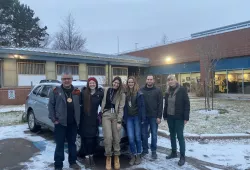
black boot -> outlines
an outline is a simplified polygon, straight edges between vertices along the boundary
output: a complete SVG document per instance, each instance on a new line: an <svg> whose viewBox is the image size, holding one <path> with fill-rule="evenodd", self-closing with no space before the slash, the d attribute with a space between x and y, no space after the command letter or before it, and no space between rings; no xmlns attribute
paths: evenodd
<svg viewBox="0 0 250 170"><path fill-rule="evenodd" d="M170 155L166 156L166 159L170 159L177 158L177 152L176 151L172 151Z"/></svg>
<svg viewBox="0 0 250 170"><path fill-rule="evenodd" d="M181 155L180 158L179 162L178 163L179 166L183 166L185 163L185 155Z"/></svg>

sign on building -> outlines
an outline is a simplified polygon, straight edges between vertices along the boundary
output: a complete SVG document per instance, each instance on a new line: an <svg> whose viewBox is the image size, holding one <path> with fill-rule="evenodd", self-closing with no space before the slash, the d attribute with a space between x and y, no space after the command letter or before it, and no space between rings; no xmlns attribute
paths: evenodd
<svg viewBox="0 0 250 170"><path fill-rule="evenodd" d="M15 99L15 90L8 90L8 99Z"/></svg>

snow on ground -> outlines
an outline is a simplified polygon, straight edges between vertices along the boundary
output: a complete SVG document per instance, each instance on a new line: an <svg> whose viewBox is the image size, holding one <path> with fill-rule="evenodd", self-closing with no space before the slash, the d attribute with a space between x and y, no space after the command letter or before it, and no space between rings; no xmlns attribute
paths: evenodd
<svg viewBox="0 0 250 170"><path fill-rule="evenodd" d="M25 105L5 105L7 106L0 105L0 113L11 112L19 112L17 111L24 112L25 110Z"/></svg>
<svg viewBox="0 0 250 170"><path fill-rule="evenodd" d="M204 98L191 98L190 101L191 106L190 121L186 124L185 129L185 133L199 134L203 134L207 133L211 134L226 133L246 133L250 128L250 123L249 125L250 119L249 112L250 108L249 101L245 100L238 100L218 99L214 99L214 109L219 111L219 114L210 114L216 112L203 112L204 108ZM21 120L21 114L25 109L25 105L19 105L15 106L0 106L0 114L1 118L0 122L0 126L14 124L18 124ZM168 126L166 121L162 121L159 128L163 130L168 130Z"/></svg>
<svg viewBox="0 0 250 170"><path fill-rule="evenodd" d="M250 129L250 118L249 114L250 106L249 101L239 100L218 99L214 99L214 109L219 110L219 114L201 114L199 110L204 110L204 99L200 98L191 98L190 101L191 108L190 117L190 121L186 124L185 128L185 132L188 133L199 134L208 133L212 134L216 133L246 133L246 131ZM159 128L163 130L168 130L167 121L162 121Z"/></svg>
<svg viewBox="0 0 250 170"><path fill-rule="evenodd" d="M4 139L13 138L23 138L31 141L36 143L37 142L42 143L46 147L39 153L34 155L29 161L21 163L21 165L26 165L28 168L28 170L36 170L47 169L51 169L51 166L50 166L53 162L55 143L52 141L47 140L42 137L33 134L25 133L23 132L27 130L28 130L27 125L17 125L13 126L10 126L0 127L0 140ZM174 170L179 169L178 165L176 160L166 161L165 156L164 154L158 154L158 160L151 162L149 156L144 159L143 160L142 164L128 168L127 169L127 170L137 168L144 168L150 170L154 170L156 169L161 170L165 170L166 168L169 170ZM180 169L187 170L197 170L191 166L191 165L186 164ZM65 155L64 167L68 167L69 166L67 160L68 155L66 152ZM83 170L85 166L79 163L82 167Z"/></svg>
<svg viewBox="0 0 250 170"><path fill-rule="evenodd" d="M213 114L217 114L215 115L219 114L219 111L217 110L209 110L211 111L206 110L202 109L204 110L199 110L198 113L203 114L208 114L206 115Z"/></svg>
<svg viewBox="0 0 250 170"><path fill-rule="evenodd" d="M21 111L17 112L10 112L0 113L0 118L1 116L0 122L0 126L4 126L8 125L19 124L22 122L22 118L23 112L19 112Z"/></svg>
<svg viewBox="0 0 250 170"><path fill-rule="evenodd" d="M0 140L4 139L13 138L23 138L29 140L33 142L44 142L46 147L44 151L42 151L38 154L34 156L27 162L24 162L20 164L25 165L27 166L29 170L35 170L48 169L52 169L49 166L53 161L55 145L52 141L49 141L39 136L24 133L24 131L28 130L27 127L27 125L15 125L17 126L12 126L0 127L1 134L0 136ZM67 167L69 166L67 161L64 161L64 166ZM65 155L65 160L69 159L67 158L68 154L66 152Z"/></svg>
<svg viewBox="0 0 250 170"><path fill-rule="evenodd" d="M0 126L12 125L16 124L20 124L22 121L22 117L23 113L25 110L25 106L23 105L17 105L1 106L0 104L0 118L1 116L0 122Z"/></svg>
<svg viewBox="0 0 250 170"><path fill-rule="evenodd" d="M197 169L187 163L183 166L182 167L178 166L178 159L166 160L166 154L158 153L157 152L158 159L153 161L150 160L151 154L146 155L142 160L142 163L138 165L133 166L132 168L130 167L125 170L138 169L143 168L149 170L175 170L179 169L186 170L197 170Z"/></svg>
<svg viewBox="0 0 250 170"><path fill-rule="evenodd" d="M208 162L214 163L220 165L231 166L238 169L245 169L250 168L250 139L246 139L244 140L206 140L205 142L191 141L186 141L186 156L191 157ZM163 137L158 136L158 146L166 147L167 148L171 148L171 145L170 140Z"/></svg>

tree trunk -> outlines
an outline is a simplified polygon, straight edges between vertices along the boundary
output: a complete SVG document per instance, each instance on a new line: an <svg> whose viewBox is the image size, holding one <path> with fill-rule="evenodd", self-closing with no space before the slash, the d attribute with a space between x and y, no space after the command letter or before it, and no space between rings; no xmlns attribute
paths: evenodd
<svg viewBox="0 0 250 170"><path fill-rule="evenodd" d="M209 81L210 83L209 75L209 73L206 78L206 84L205 88L206 86L205 90L206 96L206 100L207 104L206 102L207 108L208 109L206 110L211 111L210 102L209 97L210 99L210 85Z"/></svg>
<svg viewBox="0 0 250 170"><path fill-rule="evenodd" d="M210 86L208 83L207 89L208 88L207 92L208 90L207 101L208 111L211 111L210 102Z"/></svg>
<svg viewBox="0 0 250 170"><path fill-rule="evenodd" d="M207 103L206 105L207 101L206 88L206 82L204 80L204 89L205 103L205 109L207 112Z"/></svg>

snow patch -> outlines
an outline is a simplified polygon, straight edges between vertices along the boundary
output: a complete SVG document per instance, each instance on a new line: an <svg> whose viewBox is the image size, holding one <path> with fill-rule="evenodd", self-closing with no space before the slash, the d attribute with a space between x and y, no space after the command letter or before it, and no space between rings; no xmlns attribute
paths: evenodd
<svg viewBox="0 0 250 170"><path fill-rule="evenodd" d="M10 126L0 127L1 134L0 136L0 140L4 139L15 138L23 138L33 142L45 142L46 146L45 150L40 152L36 155L35 155L27 162L19 163L22 165L23 165L27 166L29 170L33 170L50 169L54 169L51 167L49 167L53 162L55 146L55 143L52 141L47 140L39 136L31 134L23 133L28 130L28 126L25 124L26 125L22 125ZM64 167L69 167L68 161L68 155L66 152L65 155ZM81 165L84 169L84 166L80 164L78 165Z"/></svg>
<svg viewBox="0 0 250 170"><path fill-rule="evenodd" d="M180 167L178 165L179 158L174 159L170 160L166 160L166 154L158 153L157 154L158 158L156 160L152 161L151 160L151 154L149 154L144 157L143 158L141 164L132 166L133 167L126 168L126 170L140 169L155 170L173 170L180 169ZM185 163L185 165L181 167L181 169L186 170L198 170L189 164Z"/></svg>
<svg viewBox="0 0 250 170"><path fill-rule="evenodd" d="M203 144L198 142L199 141L187 141L186 139L186 156L191 157L208 162L226 166L233 166L238 168L239 169L245 169L250 168L250 160L245 158L250 156L250 139L245 139L243 140L208 140L207 144ZM158 137L158 141L157 145L162 147L171 148L171 143L169 139L162 137Z"/></svg>
<svg viewBox="0 0 250 170"><path fill-rule="evenodd" d="M0 113L12 112L16 112L20 111L24 112L25 110L25 105L7 105L5 106L0 106Z"/></svg>
<svg viewBox="0 0 250 170"><path fill-rule="evenodd" d="M219 111L217 110L210 110L212 111L204 110L199 110L198 113L203 114L212 114L212 115L216 114L214 115L219 114Z"/></svg>

